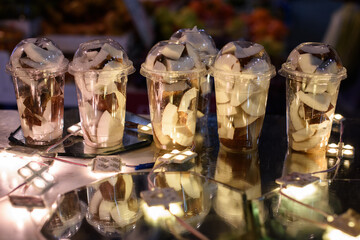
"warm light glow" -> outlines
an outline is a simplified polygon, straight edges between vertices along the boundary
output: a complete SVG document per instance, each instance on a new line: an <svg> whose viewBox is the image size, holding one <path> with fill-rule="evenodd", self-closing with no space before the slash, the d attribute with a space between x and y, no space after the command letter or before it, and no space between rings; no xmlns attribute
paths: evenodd
<svg viewBox="0 0 360 240"><path fill-rule="evenodd" d="M333 143L327 145L329 146L327 147L332 148L336 148L339 146L337 144Z"/></svg>
<svg viewBox="0 0 360 240"><path fill-rule="evenodd" d="M193 152L188 150L188 151L183 152L183 154L188 155L186 156L190 156L194 153Z"/></svg>
<svg viewBox="0 0 360 240"><path fill-rule="evenodd" d="M43 189L46 187L46 183L42 178L36 177L33 181L34 186L38 188Z"/></svg>
<svg viewBox="0 0 360 240"><path fill-rule="evenodd" d="M25 178L27 178L32 175L32 171L27 167L23 167L25 168L21 168L19 171L19 174Z"/></svg>
<svg viewBox="0 0 360 240"><path fill-rule="evenodd" d="M49 212L48 209L44 208L34 208L31 213L31 218L37 223L41 223L44 218L45 217L46 217Z"/></svg>
<svg viewBox="0 0 360 240"><path fill-rule="evenodd" d="M353 156L354 153L353 150L345 149L347 150L343 150L343 155L348 156Z"/></svg>
<svg viewBox="0 0 360 240"><path fill-rule="evenodd" d="M338 152L338 150L333 148L331 148L327 150L329 152L327 153L333 154L337 154Z"/></svg>
<svg viewBox="0 0 360 240"><path fill-rule="evenodd" d="M32 170L36 171L40 170L41 167L40 166L37 162L31 162L30 161L29 166Z"/></svg>
<svg viewBox="0 0 360 240"><path fill-rule="evenodd" d="M173 158L177 160L182 160L186 158L184 155L177 155Z"/></svg>
<svg viewBox="0 0 360 240"><path fill-rule="evenodd" d="M289 186L286 188L282 189L282 190L285 194L298 200L302 200L307 198L312 195L316 192L316 188L314 184L310 184L304 187Z"/></svg>
<svg viewBox="0 0 360 240"><path fill-rule="evenodd" d="M328 227L326 230L324 236L323 234L323 239L326 240L360 240L360 235L356 237L353 237L339 230L335 229L331 227Z"/></svg>
<svg viewBox="0 0 360 240"><path fill-rule="evenodd" d="M151 129L147 126L142 126L140 129L144 131L149 131Z"/></svg>
<svg viewBox="0 0 360 240"><path fill-rule="evenodd" d="M336 114L335 113L334 118L339 121L343 119L344 117L340 114Z"/></svg>
<svg viewBox="0 0 360 240"><path fill-rule="evenodd" d="M175 219L173 215L175 215L179 217L183 216L184 213L180 205L181 204L174 203L170 203L169 206L169 210L165 209L165 207L163 206L153 206L149 207L146 202L143 201L141 205L145 217L148 222L152 224L157 225L170 221L175 221Z"/></svg>
<svg viewBox="0 0 360 240"><path fill-rule="evenodd" d="M42 175L42 176L45 180L49 182L53 182L54 180L54 176L46 172L45 171Z"/></svg>
<svg viewBox="0 0 360 240"><path fill-rule="evenodd" d="M343 165L345 166L343 167L349 168L350 166L350 161L348 160L344 160Z"/></svg>
<svg viewBox="0 0 360 240"><path fill-rule="evenodd" d="M351 145L348 144L346 145L342 148L352 150L355 148Z"/></svg>
<svg viewBox="0 0 360 240"><path fill-rule="evenodd" d="M168 154L165 154L161 157L167 159L168 159L174 155L172 154L166 153Z"/></svg>
<svg viewBox="0 0 360 240"><path fill-rule="evenodd" d="M176 149L175 149L171 151L171 153L176 154L180 153L180 151Z"/></svg>

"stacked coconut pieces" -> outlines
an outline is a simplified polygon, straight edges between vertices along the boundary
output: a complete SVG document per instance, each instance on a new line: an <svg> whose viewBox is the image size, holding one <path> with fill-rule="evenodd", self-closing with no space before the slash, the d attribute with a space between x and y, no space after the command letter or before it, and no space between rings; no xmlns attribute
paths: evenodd
<svg viewBox="0 0 360 240"><path fill-rule="evenodd" d="M225 46L215 60L213 72L215 81L216 101L217 110L218 132L220 139L225 139L229 140L226 145L231 146L236 144L246 132L245 128L249 127L252 124L256 124L256 120L261 119L261 125L265 112L268 88L270 78L265 79L257 78L258 75L270 71L270 66L268 57L262 46L258 44L247 44L247 48L232 42ZM260 126L255 130L247 135L252 139L256 139L260 132ZM229 77L228 73L235 77Z"/></svg>
<svg viewBox="0 0 360 240"><path fill-rule="evenodd" d="M217 50L214 43L211 38L206 32L202 30L198 30L196 26L192 29L182 29L172 35L171 39L175 39L184 42L190 43L197 51L200 57L200 59L208 68L212 63L212 59L217 55ZM211 88L210 81L206 77L208 76L204 75L205 76L200 76L200 85L199 100L197 116L199 118L204 116L205 106L207 106L206 101L206 96L211 93Z"/></svg>
<svg viewBox="0 0 360 240"><path fill-rule="evenodd" d="M144 67L153 72L172 72L170 74L178 73L175 81L170 78L164 77L159 81L152 81L150 89L155 94L155 98L150 100L156 102L150 103L150 106L156 106L160 101L161 115L156 115L155 111L151 111L154 113L153 120L153 128L155 136L162 146L174 143L183 146L191 146L194 137L196 124L196 109L199 85L199 78L198 74L191 74L190 71L202 68L202 65L194 48L188 43L172 42L161 46L155 54L149 54Z"/></svg>
<svg viewBox="0 0 360 240"><path fill-rule="evenodd" d="M90 219L94 220L100 223L101 221L106 222L115 222L120 228L124 228L128 225L135 223L141 216L141 212L139 207L139 203L134 193L134 189L133 180L131 175L117 175L106 180L98 184L92 186L95 192L89 200L88 210L90 214Z"/></svg>
<svg viewBox="0 0 360 240"><path fill-rule="evenodd" d="M338 62L333 52L327 46L310 46L306 45L298 50L295 50L290 54L289 59L294 70L309 74L316 74L311 77L309 77L306 82L299 81L301 86L295 81L290 85L291 91L295 94L290 101L289 112L291 123L291 133L292 142L291 146L294 150L301 151L306 151L311 149L326 141L329 136L331 127L331 120L333 116L335 108L339 83L338 79L330 79L325 83L322 74L337 74L342 67ZM319 78L315 75L318 74Z"/></svg>
<svg viewBox="0 0 360 240"><path fill-rule="evenodd" d="M88 129L89 132L85 132L90 140L95 143L114 143L122 140L122 134L114 134L118 132L123 132L124 127L125 109L126 99L124 95L127 75L120 76L122 71L127 66L124 60L124 55L123 50L118 49L108 43L102 43L94 42L93 45L87 45L85 51L74 59L71 65L71 69L74 75L78 89L81 93L81 103L79 103L80 112L82 115L82 124L87 126L83 129Z"/></svg>
<svg viewBox="0 0 360 240"><path fill-rule="evenodd" d="M21 123L24 136L33 140L40 141L49 141L57 138L62 135L62 131L59 126L59 122L63 117L63 92L60 83L61 80L57 80L59 70L64 67L64 56L60 50L48 39L41 38L39 39L29 39L25 41L14 50L10 58L10 70L14 76L18 78L23 82L23 86L19 85L19 94L17 100L19 114L22 119ZM52 92L48 91L50 87Z"/></svg>
<svg viewBox="0 0 360 240"><path fill-rule="evenodd" d="M167 172L163 174L165 175L160 174L156 176L156 183L158 187L164 188L169 187L174 189L183 201L184 209L184 218L188 224L195 226L201 223L203 219L207 214L209 209L206 206L207 196L210 198L209 194L203 185L199 177L187 173L171 172Z"/></svg>

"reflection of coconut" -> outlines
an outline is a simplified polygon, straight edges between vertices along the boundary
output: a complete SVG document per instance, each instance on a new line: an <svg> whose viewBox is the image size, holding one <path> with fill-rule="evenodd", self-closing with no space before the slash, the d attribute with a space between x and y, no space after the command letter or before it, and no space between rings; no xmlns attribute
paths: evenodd
<svg viewBox="0 0 360 240"><path fill-rule="evenodd" d="M41 231L43 235L47 238L54 238L58 239L69 238L75 234L79 230L86 211L86 204L80 201L76 192L71 192L64 194L61 198L61 202L57 208L56 212L54 212L50 219L45 223Z"/></svg>
<svg viewBox="0 0 360 240"><path fill-rule="evenodd" d="M136 221L142 216L142 214L139 208L139 202L135 194L135 191L132 176L123 174L111 177L103 181L88 188L88 199L89 203L88 212L86 216L87 221L100 233L105 236L112 237L119 237L124 233L134 229Z"/></svg>
<svg viewBox="0 0 360 240"><path fill-rule="evenodd" d="M182 200L182 207L184 214L181 218L190 225L196 228L200 227L207 214L209 213L210 207L210 192L207 186L205 186L203 180L196 176L189 173L177 172L166 172L157 174L156 179L156 186L162 188L169 187L174 188ZM176 231L177 233L181 233L186 230L179 224L175 224L172 227L172 231ZM167 228L166 223L163 223L164 227Z"/></svg>
<svg viewBox="0 0 360 240"><path fill-rule="evenodd" d="M261 196L261 186L260 171L258 161L258 152L256 151L247 152L239 153L234 153L228 152L221 148L220 148L217 161L215 176L215 180L233 187L243 191L246 193L248 199L254 199Z"/></svg>

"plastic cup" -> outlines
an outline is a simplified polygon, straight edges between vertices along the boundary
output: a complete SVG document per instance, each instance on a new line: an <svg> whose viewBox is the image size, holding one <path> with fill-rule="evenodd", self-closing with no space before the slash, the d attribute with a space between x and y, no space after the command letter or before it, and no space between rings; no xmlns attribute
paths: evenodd
<svg viewBox="0 0 360 240"><path fill-rule="evenodd" d="M156 148L164 149L173 149L175 148L182 149L193 145L196 123L196 117L200 77L204 75L206 70L201 62L197 53L194 48L190 44L178 41L163 41L156 44L149 52L145 62L142 65L140 73L147 78L147 85L151 120Z"/></svg>
<svg viewBox="0 0 360 240"><path fill-rule="evenodd" d="M341 61L336 52L331 46L321 43L302 43L293 50L279 72L282 76L286 77L286 97L287 135L289 147L295 151L310 152L314 152L322 150L326 147L329 138L337 100L340 83L346 76L346 70L342 65Z"/></svg>
<svg viewBox="0 0 360 240"><path fill-rule="evenodd" d="M44 38L29 38L21 41L14 49L10 57L10 60L6 67L8 73L12 75L16 96L21 125L26 144L31 145L48 145L53 143L62 137L63 129L64 97L64 93L65 73L67 69L68 61L61 52L51 40Z"/></svg>
<svg viewBox="0 0 360 240"><path fill-rule="evenodd" d="M69 67L69 72L74 76L77 89L78 103L82 129L84 136L85 144L94 148L112 147L118 145L122 145L123 134L124 130L126 105L126 86L129 74L133 73L135 70L127 55L120 44L110 39L103 39L101 40L94 40L80 44Z"/></svg>
<svg viewBox="0 0 360 240"><path fill-rule="evenodd" d="M215 58L218 51L213 40L211 36L207 34L205 30L195 27L191 29L189 28L179 30L172 35L170 39L175 40L183 41L191 44L195 48L199 55L200 59L205 65L208 70L213 63ZM200 83L198 104L197 111L197 132L202 130L202 128L207 125L204 123L206 123L209 112L211 90L212 86L212 79L210 75L207 71L203 76L200 77Z"/></svg>
<svg viewBox="0 0 360 240"><path fill-rule="evenodd" d="M227 44L221 49L216 58L214 65L211 69L215 84L215 92L217 112L218 132L220 143L225 150L233 152L238 152L256 149L257 148L260 135L265 114L269 84L271 79L275 74L275 68L271 65L269 57L261 45L254 43L242 41L235 41Z"/></svg>

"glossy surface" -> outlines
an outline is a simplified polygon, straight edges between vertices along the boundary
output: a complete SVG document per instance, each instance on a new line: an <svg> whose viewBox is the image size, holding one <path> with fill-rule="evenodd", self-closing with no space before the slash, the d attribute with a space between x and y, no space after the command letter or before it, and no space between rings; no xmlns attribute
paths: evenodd
<svg viewBox="0 0 360 240"><path fill-rule="evenodd" d="M311 154L295 153L287 153L285 117L266 115L258 151L241 154L228 153L219 148L215 115L210 115L207 131L201 136L196 137L197 144L195 150L198 154L198 157L182 165L171 164L159 167L151 177L158 188L173 187L183 198L183 207L188 205L187 212L192 214L194 220L188 223L210 239L227 239L232 237L236 239L303 239L311 236L315 239L328 239L329 233L328 225L324 224L324 217L315 210L304 207L279 194L279 186L275 180L291 172L309 173L325 170L334 165L334 159L330 159L323 153ZM355 146L355 158L344 158L337 172L321 173L315 175L322 180L314 184L314 192L309 191L307 195L301 193L302 199L297 199L317 209L321 209L328 214L343 214L350 208L360 213L359 200L360 164L358 160L360 133L360 121L355 119L345 119L344 143ZM78 194L70 196L87 205L95 196L87 194L87 189L103 189L102 197L108 199L111 205L116 203L108 193L114 193L111 183L118 184L104 175L99 177L89 173L88 169L56 162L51 168L55 167L59 170L53 172L57 183L48 195L70 192L75 188ZM191 234L185 232L175 220L174 236L168 228L153 225L141 216L134 225L116 226L116 233L126 239L174 239L176 234L191 239L197 239ZM125 181L125 188L119 187L118 198L121 203L126 197L129 209L136 209L137 204L129 200L136 196L137 201L141 201L140 192L147 189L147 173L132 173L131 177L132 181ZM111 239L103 233L104 228L95 227L84 217L80 228L64 230L69 239ZM136 162L140 157L154 159L163 153L148 147L121 156L127 163ZM81 207L69 207L67 212L61 204L62 200L58 198L58 207L55 216L62 212L64 217L55 218L60 219L63 225L67 226L66 219L74 219L72 226L77 226L74 216L85 216ZM9 178L2 181L1 190L3 197L7 185L11 180L11 172L26 163L13 160L12 164L7 163L2 169L3 173L7 169ZM15 230L15 236L21 236L35 226L31 223L26 221L28 212L22 208L17 208L24 228ZM14 227L10 219L2 218L1 231L5 234L9 232L4 226ZM60 177L64 174L70 174L76 170L79 176L73 176L72 184ZM339 133L333 130L330 142L338 143ZM0 204L4 211L14 211L10 205L4 201ZM35 225L41 229L47 217ZM117 216L112 214L110 220L114 222ZM108 182L107 186L99 187L103 182ZM132 186L127 195L127 184ZM69 214L71 209L79 214ZM69 122L65 123L71 124L71 117L67 115ZM106 212L106 205L100 208ZM53 203L55 198L46 200ZM189 171L195 172L189 175ZM106 228L109 231L114 228ZM35 239L35 236L27 239Z"/></svg>

